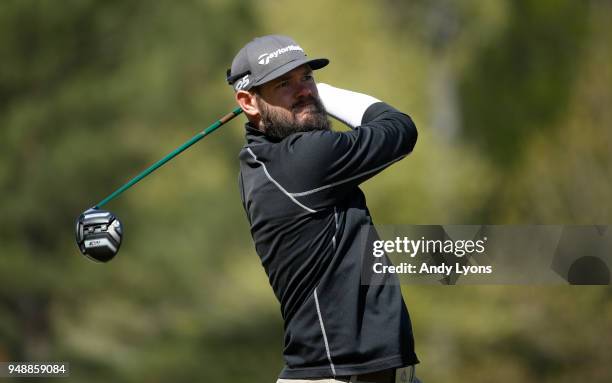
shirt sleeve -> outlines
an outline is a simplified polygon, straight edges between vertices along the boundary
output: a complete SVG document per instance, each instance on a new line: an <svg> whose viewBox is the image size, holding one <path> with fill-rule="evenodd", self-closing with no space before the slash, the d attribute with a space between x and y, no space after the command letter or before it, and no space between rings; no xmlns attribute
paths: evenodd
<svg viewBox="0 0 612 383"><path fill-rule="evenodd" d="M362 118L361 125L350 131L344 132L324 131L312 132L295 135L285 141L285 162L283 178L287 180L292 195L316 210L333 205L348 192L361 183L377 174L395 162L403 158L413 150L417 139L417 129L409 116L382 102L377 102L368 107Z"/></svg>

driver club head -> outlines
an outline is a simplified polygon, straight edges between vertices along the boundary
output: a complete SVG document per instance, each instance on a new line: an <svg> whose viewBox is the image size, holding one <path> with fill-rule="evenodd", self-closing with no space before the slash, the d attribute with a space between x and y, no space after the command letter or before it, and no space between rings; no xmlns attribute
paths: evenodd
<svg viewBox="0 0 612 383"><path fill-rule="evenodd" d="M114 258L118 251L122 242L123 230L123 226L117 217L111 212L92 208L82 213L78 218L76 222L76 242L81 252L90 259L97 262L107 262Z"/></svg>

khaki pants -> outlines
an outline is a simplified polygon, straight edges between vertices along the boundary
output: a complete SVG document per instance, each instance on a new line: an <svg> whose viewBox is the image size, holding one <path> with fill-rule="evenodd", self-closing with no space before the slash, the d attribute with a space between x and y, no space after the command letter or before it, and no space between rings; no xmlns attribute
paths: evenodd
<svg viewBox="0 0 612 383"><path fill-rule="evenodd" d="M346 382L355 383L421 383L415 376L415 366L410 366L402 368L396 369L393 375L393 371L361 375L354 375L350 377L342 378L342 380L332 378L316 379L278 379L276 383L348 383Z"/></svg>

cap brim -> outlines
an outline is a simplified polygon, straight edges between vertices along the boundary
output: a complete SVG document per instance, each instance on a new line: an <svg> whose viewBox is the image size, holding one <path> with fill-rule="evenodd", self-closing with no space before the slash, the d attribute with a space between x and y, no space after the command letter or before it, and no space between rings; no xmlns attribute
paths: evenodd
<svg viewBox="0 0 612 383"><path fill-rule="evenodd" d="M274 70L266 75L260 79L254 82L252 86L256 86L261 85L275 79L304 64L308 64L312 70L320 69L324 67L329 64L329 60L325 58L311 59L305 59L294 60Z"/></svg>

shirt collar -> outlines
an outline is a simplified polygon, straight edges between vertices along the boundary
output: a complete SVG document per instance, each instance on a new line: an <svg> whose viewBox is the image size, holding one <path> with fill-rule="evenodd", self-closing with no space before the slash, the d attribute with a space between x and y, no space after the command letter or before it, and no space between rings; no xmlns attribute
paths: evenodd
<svg viewBox="0 0 612 383"><path fill-rule="evenodd" d="M249 121L245 125L245 131L246 129L245 137L248 145L256 144L269 143L274 143L282 141L277 139L267 136L261 131L253 126Z"/></svg>

